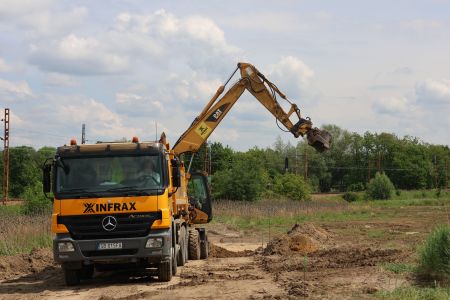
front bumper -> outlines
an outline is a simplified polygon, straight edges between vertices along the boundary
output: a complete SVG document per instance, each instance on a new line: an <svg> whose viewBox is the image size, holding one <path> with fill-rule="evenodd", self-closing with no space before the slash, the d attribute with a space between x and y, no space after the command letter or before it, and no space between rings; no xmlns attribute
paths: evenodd
<svg viewBox="0 0 450 300"><path fill-rule="evenodd" d="M53 252L55 261L60 264L80 262L84 264L101 263L133 263L145 259L150 263L157 263L161 261L169 259L171 248L171 233L170 229L160 229L158 230L152 230L149 235L142 237L125 238L86 240L75 240L68 234L57 234L53 241ZM156 237L161 237L163 241L162 247L156 248L145 248L147 240ZM122 243L122 249L104 250L99 250L98 247L101 242L114 243ZM71 242L74 247L74 251L70 252L59 252L58 245L59 242Z"/></svg>

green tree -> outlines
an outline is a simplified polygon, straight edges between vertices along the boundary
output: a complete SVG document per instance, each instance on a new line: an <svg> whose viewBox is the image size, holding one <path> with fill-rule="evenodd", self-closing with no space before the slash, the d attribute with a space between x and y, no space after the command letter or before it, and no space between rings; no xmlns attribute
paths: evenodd
<svg viewBox="0 0 450 300"><path fill-rule="evenodd" d="M262 165L254 155L247 153L236 153L232 164L230 168L221 171L217 171L212 178L212 186L213 196L216 198L235 200L253 201L258 199L265 189L268 182L268 176Z"/></svg>
<svg viewBox="0 0 450 300"><path fill-rule="evenodd" d="M392 196L395 190L395 188L388 176L383 173L376 173L375 178L372 179L369 183L367 187L366 194L367 198L372 199L390 199Z"/></svg>
<svg viewBox="0 0 450 300"><path fill-rule="evenodd" d="M302 177L296 175L291 173L287 173L282 175L278 175L275 179L274 187L274 191L279 194L287 197L293 200L298 200L296 201L305 200L310 200L310 187L305 182Z"/></svg>

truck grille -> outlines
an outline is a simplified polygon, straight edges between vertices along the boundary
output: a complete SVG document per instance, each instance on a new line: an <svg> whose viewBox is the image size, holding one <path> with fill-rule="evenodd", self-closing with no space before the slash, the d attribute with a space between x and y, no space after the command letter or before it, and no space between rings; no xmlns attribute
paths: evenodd
<svg viewBox="0 0 450 300"><path fill-rule="evenodd" d="M68 229L72 238L76 240L99 239L128 238L126 237L142 237L148 235L149 232L152 225L155 220L161 219L161 212L148 212L144 213L121 214L89 215L65 216L58 216L58 224L64 224ZM105 230L102 225L103 218L113 216L117 221L116 227L110 231Z"/></svg>

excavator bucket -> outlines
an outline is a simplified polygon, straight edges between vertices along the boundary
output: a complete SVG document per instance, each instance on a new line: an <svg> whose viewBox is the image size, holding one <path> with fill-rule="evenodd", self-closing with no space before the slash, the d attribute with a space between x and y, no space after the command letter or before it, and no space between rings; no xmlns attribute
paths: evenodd
<svg viewBox="0 0 450 300"><path fill-rule="evenodd" d="M307 134L307 136L308 144L315 148L318 152L323 152L329 149L332 142L332 137L330 133L324 130L322 131L317 128L312 128Z"/></svg>

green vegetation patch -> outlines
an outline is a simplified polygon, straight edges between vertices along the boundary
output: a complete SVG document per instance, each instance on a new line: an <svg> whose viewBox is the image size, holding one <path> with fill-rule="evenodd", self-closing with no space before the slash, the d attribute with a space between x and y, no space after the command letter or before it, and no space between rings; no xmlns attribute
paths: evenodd
<svg viewBox="0 0 450 300"><path fill-rule="evenodd" d="M412 273L415 272L416 268L416 266L412 264L402 263L386 263L382 265L383 268L393 273L398 274Z"/></svg>
<svg viewBox="0 0 450 300"><path fill-rule="evenodd" d="M445 300L450 299L450 288L448 287L443 288L439 287L433 288L408 287L407 287L403 288L398 288L391 292L385 291L381 291L376 294L377 297L382 299L403 300L421 300L425 299L430 300Z"/></svg>
<svg viewBox="0 0 450 300"><path fill-rule="evenodd" d="M419 275L431 278L433 279L446 280L450 279L450 225L440 225L434 229L428 237L423 246L419 248L419 263L417 271Z"/></svg>

